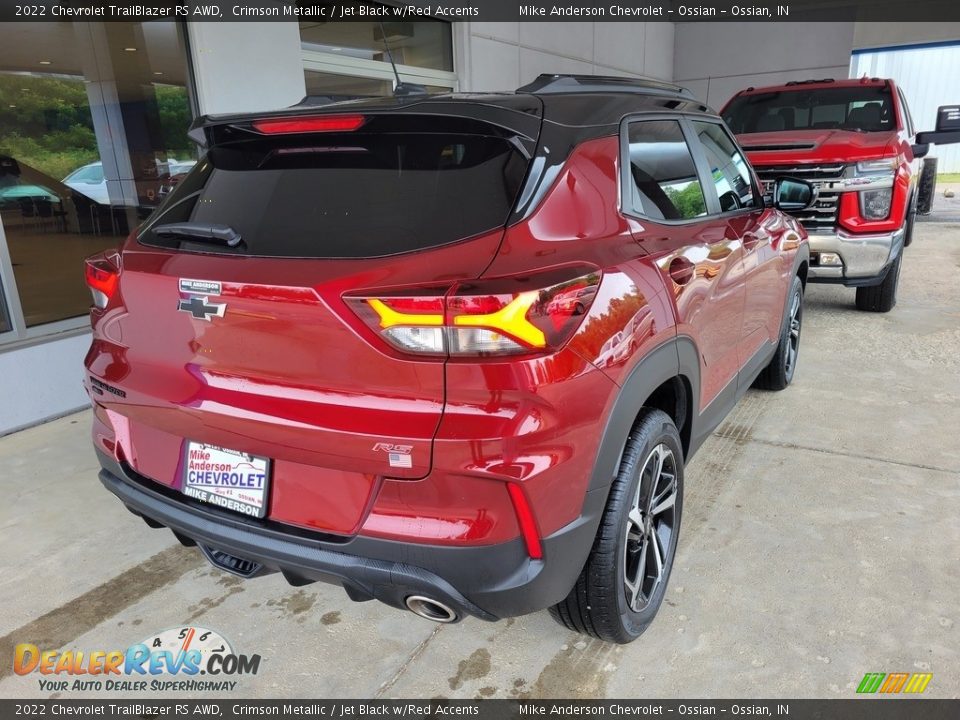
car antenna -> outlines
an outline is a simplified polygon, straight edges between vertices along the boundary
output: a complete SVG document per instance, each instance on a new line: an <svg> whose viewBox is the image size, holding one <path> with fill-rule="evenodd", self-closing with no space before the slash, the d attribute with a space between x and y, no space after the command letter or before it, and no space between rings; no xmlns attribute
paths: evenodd
<svg viewBox="0 0 960 720"><path fill-rule="evenodd" d="M392 52L387 39L387 35L382 21L378 21L384 47L395 77L395 85L393 91L393 95L397 97L401 97L413 95L426 95L427 91L424 86L410 83L404 83L401 79L395 63Z"/></svg>

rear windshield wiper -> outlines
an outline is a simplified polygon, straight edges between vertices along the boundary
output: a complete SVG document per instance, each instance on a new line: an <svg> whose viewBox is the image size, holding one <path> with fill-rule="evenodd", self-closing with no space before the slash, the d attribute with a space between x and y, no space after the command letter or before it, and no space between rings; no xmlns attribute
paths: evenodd
<svg viewBox="0 0 960 720"><path fill-rule="evenodd" d="M242 237L237 231L228 225L203 223L184 222L157 225L149 229L154 233L161 236L178 236L201 242L222 245L232 248L238 247L242 242Z"/></svg>

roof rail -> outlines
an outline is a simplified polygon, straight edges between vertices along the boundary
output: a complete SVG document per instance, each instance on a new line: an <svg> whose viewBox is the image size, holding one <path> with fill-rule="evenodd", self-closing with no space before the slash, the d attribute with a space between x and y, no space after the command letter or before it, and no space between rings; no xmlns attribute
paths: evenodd
<svg viewBox="0 0 960 720"><path fill-rule="evenodd" d="M543 94L581 92L614 92L678 96L687 99L696 99L688 89L665 82L644 78L565 74L541 74L532 82L516 89L517 93Z"/></svg>
<svg viewBox="0 0 960 720"><path fill-rule="evenodd" d="M824 78L822 79L792 80L785 83L786 86L791 86L811 84L832 83L836 80L832 78Z"/></svg>

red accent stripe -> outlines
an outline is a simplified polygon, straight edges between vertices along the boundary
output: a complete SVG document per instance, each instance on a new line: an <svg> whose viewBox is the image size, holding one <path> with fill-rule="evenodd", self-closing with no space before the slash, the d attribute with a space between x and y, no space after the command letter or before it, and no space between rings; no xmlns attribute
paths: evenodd
<svg viewBox="0 0 960 720"><path fill-rule="evenodd" d="M536 525L536 521L528 501L520 485L513 483L508 483L507 487L516 513L521 532L527 548L528 554L532 559L538 560L543 558L543 551L539 533Z"/></svg>

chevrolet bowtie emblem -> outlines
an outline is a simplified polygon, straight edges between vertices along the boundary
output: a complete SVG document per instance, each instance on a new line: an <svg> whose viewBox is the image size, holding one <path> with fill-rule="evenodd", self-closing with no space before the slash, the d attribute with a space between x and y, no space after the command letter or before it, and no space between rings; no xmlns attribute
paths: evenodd
<svg viewBox="0 0 960 720"><path fill-rule="evenodd" d="M223 317L226 309L226 304L220 304L210 303L208 297L202 297L194 296L188 299L183 299L179 300L178 309L179 311L191 313L194 318L204 320L209 322L212 316Z"/></svg>

